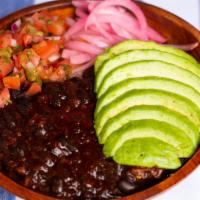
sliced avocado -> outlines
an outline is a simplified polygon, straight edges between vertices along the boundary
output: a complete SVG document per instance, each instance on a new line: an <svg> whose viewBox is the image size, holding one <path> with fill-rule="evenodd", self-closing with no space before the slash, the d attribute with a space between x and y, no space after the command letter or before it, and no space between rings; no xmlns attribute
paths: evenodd
<svg viewBox="0 0 200 200"><path fill-rule="evenodd" d="M103 61L108 61L106 60L110 59L110 55L111 54L107 53L107 50L106 52L98 56L97 56L94 67L95 75L97 71L97 69L105 62Z"/></svg>
<svg viewBox="0 0 200 200"><path fill-rule="evenodd" d="M141 89L139 90L131 90L125 93L117 98L111 103L106 106L103 107L100 113L96 116L95 121L95 126L97 135L100 135L99 134L107 121L111 118L131 107L139 105L159 105L175 111L185 116L189 119L199 128L200 128L200 109L189 99L173 93L159 90L151 89Z"/></svg>
<svg viewBox="0 0 200 200"><path fill-rule="evenodd" d="M126 124L131 121L138 120L149 119L153 119L158 121L162 121L167 123L178 128L184 132L190 139L196 148L199 143L199 131L198 129L188 118L181 114L169 109L162 106L158 106L138 105L140 106L135 106L130 108L123 112L108 120L102 130L98 136L100 143L103 144L105 143L107 138L115 131L116 131Z"/></svg>
<svg viewBox="0 0 200 200"><path fill-rule="evenodd" d="M142 49L152 49L170 53L178 56L183 57L187 59L191 62L196 63L194 64L198 63L192 56L181 50L170 46L163 45L153 42L142 41L136 40L126 40L106 50L106 52L98 57L97 56L97 60L95 64L95 74L96 74L104 62L108 59L123 52L131 50Z"/></svg>
<svg viewBox="0 0 200 200"><path fill-rule="evenodd" d="M151 137L156 138L172 146L177 149L176 153L179 157L184 158L190 157L193 153L195 149L195 148L191 141L188 137L183 131L168 123L150 119L146 119L142 120L138 120L132 121L126 124L111 134L106 141L103 148L103 151L106 157L110 157L114 156L117 150L128 140L130 140L136 138L142 138Z"/></svg>
<svg viewBox="0 0 200 200"><path fill-rule="evenodd" d="M127 141L118 149L113 158L117 163L124 165L134 166L145 167L155 167L167 169L176 169L180 167L181 165L180 159L178 157L176 153L176 149L172 146L162 141L155 138L149 138L151 137L147 138L137 138L130 140Z"/></svg>
<svg viewBox="0 0 200 200"><path fill-rule="evenodd" d="M172 64L167 63L160 61L155 61L151 60L153 61L140 61L126 64L118 67L107 74L104 79L97 93L98 98L105 93L108 88L113 85L121 81L126 80L129 78L145 77L150 76L162 77L176 80L184 83L191 86L199 92L200 90L200 78L193 73L189 71Z"/></svg>
<svg viewBox="0 0 200 200"><path fill-rule="evenodd" d="M191 62L185 58L169 53L156 50L149 49L145 50L134 50L125 52L118 55L110 59L103 64L96 74L95 89L97 92L105 76L111 71L117 67L121 65L126 64L132 62L143 60L155 60L162 61L168 63L170 63L187 70L192 72L198 76L199 78L200 76L200 66L197 64Z"/></svg>
<svg viewBox="0 0 200 200"><path fill-rule="evenodd" d="M95 117L103 107L103 106L107 105L113 101L116 98L124 93L133 89L157 89L167 91L178 94L187 98L189 97L193 103L195 103L200 109L200 93L190 86L183 83L171 79L155 77L143 77L139 78L131 78L120 82L112 86L101 96L97 102L95 113Z"/></svg>

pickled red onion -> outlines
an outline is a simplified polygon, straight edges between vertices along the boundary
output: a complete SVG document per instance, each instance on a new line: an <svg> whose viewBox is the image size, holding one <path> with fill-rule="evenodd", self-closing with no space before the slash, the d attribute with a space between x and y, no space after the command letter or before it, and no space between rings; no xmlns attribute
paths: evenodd
<svg viewBox="0 0 200 200"><path fill-rule="evenodd" d="M76 8L76 14L78 19L68 30L65 35L65 49L63 50L62 57L68 59L72 65L72 76L77 75L77 74L81 75L83 70L93 65L96 56L103 52L104 49L109 47L122 41L128 39L151 40L162 43L165 42L165 38L163 38L160 34L150 27L148 25L145 17L142 11L136 3L131 0L101 0L103 1L86 0L82 1L78 0L73 0L72 3Z"/></svg>

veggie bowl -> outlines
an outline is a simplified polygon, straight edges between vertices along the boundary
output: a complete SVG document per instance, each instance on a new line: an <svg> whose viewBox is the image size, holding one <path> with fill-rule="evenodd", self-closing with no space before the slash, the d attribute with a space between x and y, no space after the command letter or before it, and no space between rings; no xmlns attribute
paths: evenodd
<svg viewBox="0 0 200 200"><path fill-rule="evenodd" d="M83 20L86 15L84 6L79 0L74 11L70 1L55 1L24 9L6 17L0 21L0 29L11 29L13 38L9 39L9 31L5 33L7 40L0 44L4 50L1 54L10 58L13 50L17 58L10 64L0 63L7 70L1 71L2 81L5 88L0 104L1 108L0 124L2 128L0 147L0 186L25 199L111 199L115 198L124 199L146 199L163 191L181 180L198 166L200 161L200 152L198 148L186 151L180 151L180 157L186 155L186 159L177 160L167 166L158 162L156 166L150 166L149 162L140 162L139 165L129 163L133 159L122 159L120 150L114 161L110 157L113 145L105 144L104 156L102 152L102 146L98 143L97 138L102 145L107 137L100 138L100 126L109 116L104 113L98 118L102 104L99 99L108 85L112 73L108 77L107 82L102 86L100 82L109 72L107 68L96 76L96 83L94 79L94 71L92 66L96 59L95 71L99 57L95 59L98 54L113 56L112 50L103 50L123 41L123 37L134 39L130 35L131 30L124 26L130 32L123 32L117 25L112 27L113 33L112 38L105 33L106 27L99 27L102 36L91 37L83 32L79 35L71 33L74 41L81 36L81 39L73 43L71 41L63 42L62 37L65 33L64 40L69 36L69 27L75 24L74 13ZM196 60L200 62L200 46L196 46L200 39L199 31L181 19L159 8L143 3L137 3L144 13L150 30L146 36L140 32L134 33L137 39L145 41L144 48L148 39L161 43L173 44L177 47L187 49ZM155 121L150 123L143 120L142 125L138 122L131 124L131 129L137 126L150 126L158 127ZM156 79L155 86L157 90L157 83L168 83L177 86L177 93L182 86L167 80ZM124 88L119 84L117 92L127 90L126 86L131 85L135 80L128 80ZM145 27L145 23L141 19L141 14L136 5L135 15ZM128 53L138 57L145 52L140 50ZM145 82L153 84L156 78L140 81L144 86ZM95 43L99 39L99 48L91 47L88 43ZM105 13L100 16L102 21L110 22ZM146 91L147 96L154 94L158 96L155 90ZM123 15L124 9L119 10L124 19L129 20L129 15ZM155 49L147 54L153 56L158 55ZM192 69L198 76L198 70L189 63ZM173 132L174 129L163 123L162 125ZM115 8L103 11L114 13ZM180 117L179 121L191 123ZM97 137L94 128L93 117L95 122ZM174 117L174 123L178 124L178 119ZM184 136L186 143L191 144L188 139ZM165 56L161 55L161 59L166 59L167 52ZM34 71L33 65L40 66ZM156 141L148 140L147 145ZM194 138L194 146L199 142ZM105 41L114 39L110 44ZM159 93L159 96L165 96L165 93ZM105 104L110 95L106 95ZM115 19L116 25L121 20ZM85 54L76 53L81 50ZM31 27L32 19L35 26ZM96 9L94 4L90 9ZM174 62L172 56L170 56L171 62ZM182 60L177 61L181 66ZM112 91L115 95L116 87ZM124 158L128 155L123 152ZM113 64L113 59L108 63ZM173 101L178 99L173 96ZM62 58L59 56L62 50ZM124 62L122 57L120 63ZM113 143L111 136L109 140ZM65 61L69 59L71 63ZM145 109L143 107L142 116ZM114 120L114 125L118 121ZM120 132L124 134L124 129ZM47 67L50 63L51 67Z"/></svg>

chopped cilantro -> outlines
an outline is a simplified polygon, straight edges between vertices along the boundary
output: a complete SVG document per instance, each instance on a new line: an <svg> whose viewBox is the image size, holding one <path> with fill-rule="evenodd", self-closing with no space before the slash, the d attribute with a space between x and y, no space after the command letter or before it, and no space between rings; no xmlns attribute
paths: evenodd
<svg viewBox="0 0 200 200"><path fill-rule="evenodd" d="M43 16L39 16L39 20L44 20L46 18Z"/></svg>
<svg viewBox="0 0 200 200"><path fill-rule="evenodd" d="M53 21L50 19L47 21L47 24L52 24Z"/></svg>
<svg viewBox="0 0 200 200"><path fill-rule="evenodd" d="M23 74L24 73L20 72L18 74L20 79L23 75Z"/></svg>
<svg viewBox="0 0 200 200"><path fill-rule="evenodd" d="M69 67L70 66L66 64L62 64L64 71L68 71Z"/></svg>
<svg viewBox="0 0 200 200"><path fill-rule="evenodd" d="M18 45L14 48L19 49L23 48L23 46L22 45Z"/></svg>
<svg viewBox="0 0 200 200"><path fill-rule="evenodd" d="M3 56L2 57L3 61L8 64L10 64L12 61L9 57Z"/></svg>
<svg viewBox="0 0 200 200"><path fill-rule="evenodd" d="M36 34L38 36L43 36L45 34L41 31L37 31Z"/></svg>

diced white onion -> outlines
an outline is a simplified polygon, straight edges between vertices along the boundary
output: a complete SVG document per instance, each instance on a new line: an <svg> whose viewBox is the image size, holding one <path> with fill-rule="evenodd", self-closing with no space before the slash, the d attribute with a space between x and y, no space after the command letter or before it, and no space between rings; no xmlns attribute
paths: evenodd
<svg viewBox="0 0 200 200"><path fill-rule="evenodd" d="M60 55L59 54L56 54L52 55L52 56L48 58L49 62L53 62L59 59L60 57Z"/></svg>
<svg viewBox="0 0 200 200"><path fill-rule="evenodd" d="M15 39L11 39L11 45L12 47L16 47L17 45L17 41Z"/></svg>

